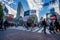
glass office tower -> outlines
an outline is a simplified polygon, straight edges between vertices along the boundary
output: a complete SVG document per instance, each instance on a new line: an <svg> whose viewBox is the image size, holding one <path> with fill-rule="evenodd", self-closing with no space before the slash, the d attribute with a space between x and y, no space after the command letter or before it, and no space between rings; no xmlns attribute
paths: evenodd
<svg viewBox="0 0 60 40"><path fill-rule="evenodd" d="M18 2L17 13L16 19L17 18L18 20L20 16L23 17L24 17L24 9L21 3L22 2Z"/></svg>

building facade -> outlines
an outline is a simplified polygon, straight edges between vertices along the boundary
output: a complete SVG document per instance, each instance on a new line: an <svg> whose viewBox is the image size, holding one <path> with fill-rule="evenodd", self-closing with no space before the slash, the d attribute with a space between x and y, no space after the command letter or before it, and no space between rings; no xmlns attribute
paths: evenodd
<svg viewBox="0 0 60 40"><path fill-rule="evenodd" d="M19 16L24 17L24 9L21 3L22 2L18 2L17 13L16 18L17 18L21 17Z"/></svg>
<svg viewBox="0 0 60 40"><path fill-rule="evenodd" d="M59 12L59 0L53 0L55 1L51 1L51 3L49 5L50 9L53 8L56 10L54 11L60 15Z"/></svg>
<svg viewBox="0 0 60 40"><path fill-rule="evenodd" d="M30 10L36 10L36 14L38 18L38 23L40 21L40 17L39 13L42 8L42 4L43 4L42 0L27 0Z"/></svg>

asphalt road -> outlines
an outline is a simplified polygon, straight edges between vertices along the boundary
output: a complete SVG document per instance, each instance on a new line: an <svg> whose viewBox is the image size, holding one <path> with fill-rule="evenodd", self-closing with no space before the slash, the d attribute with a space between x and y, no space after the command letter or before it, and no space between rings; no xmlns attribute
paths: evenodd
<svg viewBox="0 0 60 40"><path fill-rule="evenodd" d="M32 32L22 31L14 29L7 29L9 30L0 31L0 40L60 40L60 34L48 34L40 33Z"/></svg>

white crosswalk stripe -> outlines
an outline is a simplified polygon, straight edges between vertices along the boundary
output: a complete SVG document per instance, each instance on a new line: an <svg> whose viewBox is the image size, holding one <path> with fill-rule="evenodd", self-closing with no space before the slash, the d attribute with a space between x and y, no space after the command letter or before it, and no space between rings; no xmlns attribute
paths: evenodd
<svg viewBox="0 0 60 40"><path fill-rule="evenodd" d="M50 34L49 30L47 29L46 28L46 33L49 34Z"/></svg>
<svg viewBox="0 0 60 40"><path fill-rule="evenodd" d="M38 33L42 33L43 28L41 28L38 32Z"/></svg>
<svg viewBox="0 0 60 40"><path fill-rule="evenodd" d="M44 28L43 27L41 28L37 27L31 28L31 26L28 30L24 27L21 26L17 27L11 27L7 29L15 29L19 30L28 31L40 33L42 33ZM48 29L47 27L46 32L47 34L51 34L50 33Z"/></svg>
<svg viewBox="0 0 60 40"><path fill-rule="evenodd" d="M32 31L33 32L35 32L40 29L37 27L35 27Z"/></svg>

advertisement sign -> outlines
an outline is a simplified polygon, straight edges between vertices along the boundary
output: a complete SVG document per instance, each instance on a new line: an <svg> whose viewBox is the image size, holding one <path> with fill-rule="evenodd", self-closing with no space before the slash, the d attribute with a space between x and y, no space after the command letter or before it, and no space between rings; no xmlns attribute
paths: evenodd
<svg viewBox="0 0 60 40"><path fill-rule="evenodd" d="M12 13L11 15L10 13L8 16L9 19L12 19L13 17Z"/></svg>

